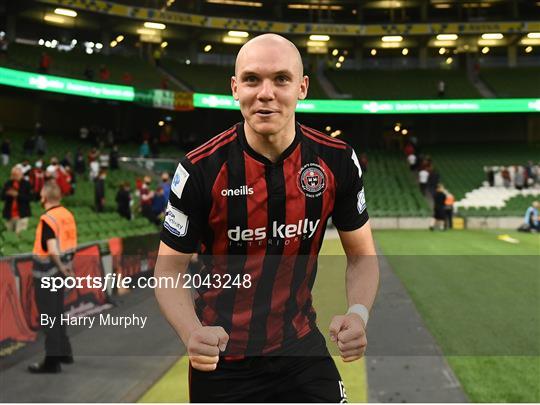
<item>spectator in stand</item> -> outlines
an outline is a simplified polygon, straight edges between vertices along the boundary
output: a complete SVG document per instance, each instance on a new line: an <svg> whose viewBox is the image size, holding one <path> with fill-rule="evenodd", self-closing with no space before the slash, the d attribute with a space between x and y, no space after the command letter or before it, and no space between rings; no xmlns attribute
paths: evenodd
<svg viewBox="0 0 540 405"><path fill-rule="evenodd" d="M79 130L79 137L81 141L86 141L89 137L89 133L90 133L89 129L85 126L81 126Z"/></svg>
<svg viewBox="0 0 540 405"><path fill-rule="evenodd" d="M485 170L487 178L488 183L490 187L493 187L495 183L495 172L493 167L491 166L487 167L485 167Z"/></svg>
<svg viewBox="0 0 540 405"><path fill-rule="evenodd" d="M53 156L50 160L50 164L49 164L46 169L46 173L45 175L47 179L52 178L56 179L57 172L59 165L58 158Z"/></svg>
<svg viewBox="0 0 540 405"><path fill-rule="evenodd" d="M438 95L439 98L443 98L445 97L446 85L445 81L441 80L440 80L437 85Z"/></svg>
<svg viewBox="0 0 540 405"><path fill-rule="evenodd" d="M144 140L139 149L139 156L143 158L148 158L150 155L150 148L147 140Z"/></svg>
<svg viewBox="0 0 540 405"><path fill-rule="evenodd" d="M93 147L88 153L87 157L89 165L92 162L97 160L99 156L99 151L96 149L98 148Z"/></svg>
<svg viewBox="0 0 540 405"><path fill-rule="evenodd" d="M99 163L97 160L94 160L90 162L89 167L89 177L90 181L94 181L99 175L100 168Z"/></svg>
<svg viewBox="0 0 540 405"><path fill-rule="evenodd" d="M43 170L43 161L40 159L35 162L34 167L30 172L29 179L31 186L31 191L35 200L39 200L40 196L40 193L45 181L45 174Z"/></svg>
<svg viewBox="0 0 540 405"><path fill-rule="evenodd" d="M8 230L16 232L18 234L28 228L28 219L31 215L30 203L32 198L31 191L31 187L29 182L23 179L23 174L20 167L16 166L11 169L11 178L4 185L1 193L1 197L4 202L3 212L3 216L7 223L6 223Z"/></svg>
<svg viewBox="0 0 540 405"><path fill-rule="evenodd" d="M122 76L122 83L125 85L131 86L133 83L133 76L128 72L124 72Z"/></svg>
<svg viewBox="0 0 540 405"><path fill-rule="evenodd" d="M517 190L522 190L524 187L526 183L525 173L525 169L521 166L515 166L514 185Z"/></svg>
<svg viewBox="0 0 540 405"><path fill-rule="evenodd" d="M167 205L167 200L165 197L163 189L160 185L156 190L152 199L152 208L153 222L157 225L159 225L163 219L165 214L165 210Z"/></svg>
<svg viewBox="0 0 540 405"><path fill-rule="evenodd" d="M432 226L430 226L430 230L434 230L436 229L441 230L445 229L444 225L446 217L445 205L446 197L443 186L441 184L437 184L434 196L434 214Z"/></svg>
<svg viewBox="0 0 540 405"><path fill-rule="evenodd" d="M111 170L117 170L119 167L119 154L118 147L117 145L113 145L109 155L109 166Z"/></svg>
<svg viewBox="0 0 540 405"><path fill-rule="evenodd" d="M160 67L161 63L162 52L162 48L159 46L157 46L153 53L153 58L156 66L159 67Z"/></svg>
<svg viewBox="0 0 540 405"><path fill-rule="evenodd" d="M152 201L154 196L154 192L150 189L151 181L151 176L144 176L143 183L140 190L140 203L142 215L148 219L152 222L154 221L152 210Z"/></svg>
<svg viewBox="0 0 540 405"><path fill-rule="evenodd" d="M501 174L501 175L503 182L503 186L507 188L509 188L511 185L511 177L510 172L507 167L502 167Z"/></svg>
<svg viewBox="0 0 540 405"><path fill-rule="evenodd" d="M41 56L40 57L38 68L38 72L41 73L45 74L49 73L50 68L52 64L52 59L46 52L42 52Z"/></svg>
<svg viewBox="0 0 540 405"><path fill-rule="evenodd" d="M86 171L85 159L81 149L77 149L75 160L75 165L74 169L77 174L82 174Z"/></svg>
<svg viewBox="0 0 540 405"><path fill-rule="evenodd" d="M109 81L110 77L110 72L106 65L102 64L100 67L99 72L99 77L101 81Z"/></svg>
<svg viewBox="0 0 540 405"><path fill-rule="evenodd" d="M36 138L35 147L37 155L40 157L44 156L47 152L47 143L45 139L41 133L39 133ZM41 124L37 123L36 125L39 125L39 128L41 128ZM41 129L38 130L41 131Z"/></svg>
<svg viewBox="0 0 540 405"><path fill-rule="evenodd" d="M72 157L71 151L70 153L68 150L64 156L64 157L60 163L61 165L65 167L68 166L73 166Z"/></svg>
<svg viewBox="0 0 540 405"><path fill-rule="evenodd" d="M25 156L32 156L34 153L35 146L35 142L36 138L35 135L33 135L26 138L23 144L23 152Z"/></svg>
<svg viewBox="0 0 540 405"><path fill-rule="evenodd" d="M133 219L132 218L131 208L131 204L132 198L131 200L130 186L129 182L125 182L121 184L121 185L116 195L117 211L119 215L129 220Z"/></svg>
<svg viewBox="0 0 540 405"><path fill-rule="evenodd" d="M105 203L105 189L106 171L103 169L101 169L99 175L95 180L95 208L98 213L104 211Z"/></svg>
<svg viewBox="0 0 540 405"><path fill-rule="evenodd" d="M425 196L428 188L428 185L429 173L425 166L418 172L418 180L420 188L421 193Z"/></svg>
<svg viewBox="0 0 540 405"><path fill-rule="evenodd" d="M0 58L3 59L7 59L8 57L9 41L6 36L5 32L0 32Z"/></svg>
<svg viewBox="0 0 540 405"><path fill-rule="evenodd" d="M21 168L23 173L23 178L28 181L29 181L29 175L32 168L31 164L30 164L28 159L25 158L20 165Z"/></svg>
<svg viewBox="0 0 540 405"><path fill-rule="evenodd" d="M5 138L3 141L0 148L1 150L2 164L3 166L7 166L9 164L11 152L11 144L10 139Z"/></svg>
<svg viewBox="0 0 540 405"><path fill-rule="evenodd" d="M56 172L56 182L60 189L63 196L71 195L73 192L72 184L71 169L69 165L65 166L59 165Z"/></svg>
<svg viewBox="0 0 540 405"><path fill-rule="evenodd" d="M409 165L410 170L412 171L416 169L417 162L417 158L415 154L413 153L412 153L407 156L407 161Z"/></svg>
<svg viewBox="0 0 540 405"><path fill-rule="evenodd" d="M404 150L405 156L408 156L415 153L415 149L412 143L410 142L409 142L405 145Z"/></svg>
<svg viewBox="0 0 540 405"><path fill-rule="evenodd" d="M94 71L90 66L86 66L85 70L84 71L84 76L87 80L92 81L94 80Z"/></svg>
<svg viewBox="0 0 540 405"><path fill-rule="evenodd" d="M163 190L163 193L167 202L169 199L170 192L171 188L171 185L169 173L166 172L162 172L161 177L161 182L160 186Z"/></svg>

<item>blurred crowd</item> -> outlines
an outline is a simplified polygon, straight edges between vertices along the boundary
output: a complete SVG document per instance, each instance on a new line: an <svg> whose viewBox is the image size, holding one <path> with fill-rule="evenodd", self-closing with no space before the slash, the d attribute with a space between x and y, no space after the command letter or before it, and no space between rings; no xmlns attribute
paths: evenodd
<svg viewBox="0 0 540 405"><path fill-rule="evenodd" d="M484 169L486 176L487 184L491 187L498 186L502 186L506 188L515 188L519 190L530 188L535 188L540 187L540 163L535 165L533 161L529 161L524 165L500 166L485 166Z"/></svg>

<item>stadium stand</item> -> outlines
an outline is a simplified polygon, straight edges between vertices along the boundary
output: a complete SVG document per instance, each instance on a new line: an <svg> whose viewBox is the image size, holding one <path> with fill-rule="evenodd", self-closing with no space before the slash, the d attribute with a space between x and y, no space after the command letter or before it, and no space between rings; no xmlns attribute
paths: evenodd
<svg viewBox="0 0 540 405"><path fill-rule="evenodd" d="M105 65L110 72L110 78L107 82L115 84L127 84L122 76L128 72L132 78L132 85L139 88L161 88L161 81L162 75L154 66L137 57L129 57L114 55L95 54L90 55L86 54L79 48L68 52L36 46L15 43L10 45L9 58L1 58L0 62L3 66L28 71L37 71L42 52L46 52L51 57L52 61L49 74L70 77L83 80L88 80L84 75L85 69L89 67L93 72L95 81L99 81L99 70L101 65Z"/></svg>
<svg viewBox="0 0 540 405"><path fill-rule="evenodd" d="M94 185L88 178L87 174L77 176L75 195L68 196L63 199L65 206L73 212L78 225L79 243L83 243L104 240L114 237L123 237L149 234L157 232L157 228L145 218L135 216L134 220L128 221L116 213L115 195L121 182L128 181L134 191L135 179L141 176L130 170L121 169L114 171L109 171L106 186L106 197L105 212L99 214L94 211ZM18 235L12 232L2 231L3 255L26 253L32 250L39 214L43 211L38 201L31 204L32 213L27 230ZM81 144L74 140L67 140L52 136L47 137L49 153L43 158L46 163L52 155L61 158L69 151L73 152L80 146L86 153L90 146ZM0 166L0 178L4 180L9 178L11 167L23 159L22 145L28 134L14 133L7 133L6 137L12 140L12 153L10 166ZM129 151L137 150L133 144L125 148ZM38 158L31 159L31 163Z"/></svg>
<svg viewBox="0 0 540 405"><path fill-rule="evenodd" d="M503 98L524 97L540 97L540 68L536 67L520 67L518 68L486 68L481 70L480 76L489 87L495 92L498 97Z"/></svg>
<svg viewBox="0 0 540 405"><path fill-rule="evenodd" d="M481 98L476 88L468 80L464 71L443 69L380 70L339 70L331 69L324 72L340 93L351 95L353 99L379 99L383 100L404 99L432 99L437 98L437 84L441 79L446 83L445 98Z"/></svg>

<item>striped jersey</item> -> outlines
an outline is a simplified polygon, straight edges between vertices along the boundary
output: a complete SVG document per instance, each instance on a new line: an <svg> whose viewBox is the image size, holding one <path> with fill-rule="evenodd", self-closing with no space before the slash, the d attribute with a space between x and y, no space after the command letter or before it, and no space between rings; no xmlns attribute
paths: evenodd
<svg viewBox="0 0 540 405"><path fill-rule="evenodd" d="M360 165L353 149L345 143L297 123L294 141L275 163L254 151L246 141L243 123L239 123L189 153L179 164L173 179L161 239L168 246L180 252L193 253L199 249L203 264L199 280L210 281L196 286L195 309L203 325L222 326L229 335L226 354L232 357L279 353L316 328L311 292L317 269L317 259L329 217L338 230L351 231L362 227L368 220Z"/></svg>

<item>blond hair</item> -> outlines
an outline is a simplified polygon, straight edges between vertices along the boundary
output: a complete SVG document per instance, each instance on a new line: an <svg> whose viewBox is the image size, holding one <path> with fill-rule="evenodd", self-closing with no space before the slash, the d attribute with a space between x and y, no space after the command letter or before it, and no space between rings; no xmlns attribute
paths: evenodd
<svg viewBox="0 0 540 405"><path fill-rule="evenodd" d="M45 182L44 187L43 185L42 192L43 194L47 200L48 201L54 203L58 203L61 201L62 195L61 190L57 183L53 180L48 180L50 181Z"/></svg>

